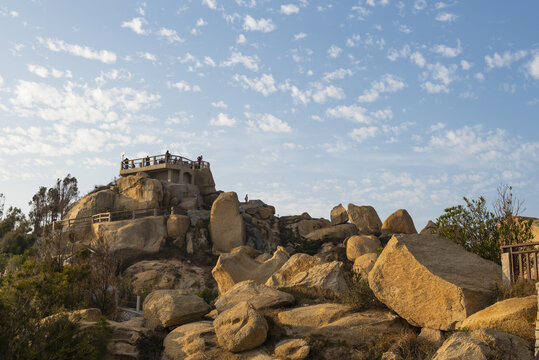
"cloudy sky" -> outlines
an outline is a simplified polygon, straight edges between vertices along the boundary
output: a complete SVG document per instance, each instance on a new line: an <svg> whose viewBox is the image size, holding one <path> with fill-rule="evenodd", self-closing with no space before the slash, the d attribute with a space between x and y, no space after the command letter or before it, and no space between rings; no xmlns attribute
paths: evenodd
<svg viewBox="0 0 539 360"><path fill-rule="evenodd" d="M526 200L527 215L539 217L539 88L539 1L430 1L364 0L360 1L270 0L115 1L3 0L0 4L0 191L6 195L6 204L27 208L27 203L40 185L52 186L55 179L70 173L78 179L82 194L117 177L122 151L130 158L167 151L193 158L201 153L210 163L219 189L261 199L276 206L279 216L307 211L314 216L329 217L329 210L338 203L374 206L383 220L396 209L407 208L419 228L465 196L485 195L493 203L499 183L513 184L516 196Z"/></svg>

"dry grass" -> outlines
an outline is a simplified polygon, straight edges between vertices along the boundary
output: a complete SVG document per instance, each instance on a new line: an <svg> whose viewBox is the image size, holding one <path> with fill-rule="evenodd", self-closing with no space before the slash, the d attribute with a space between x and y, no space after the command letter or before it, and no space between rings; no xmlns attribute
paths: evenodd
<svg viewBox="0 0 539 360"><path fill-rule="evenodd" d="M500 285L496 284L493 290L493 302L495 302L511 298L520 297L526 297L532 295L536 295L537 291L535 285L535 280L524 279L520 279L516 282L511 284L511 286Z"/></svg>

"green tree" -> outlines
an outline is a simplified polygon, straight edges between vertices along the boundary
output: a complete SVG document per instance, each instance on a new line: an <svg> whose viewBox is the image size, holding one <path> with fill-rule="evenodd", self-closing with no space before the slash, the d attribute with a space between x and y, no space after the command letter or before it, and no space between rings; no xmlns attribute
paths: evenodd
<svg viewBox="0 0 539 360"><path fill-rule="evenodd" d="M35 240L35 235L30 234L31 230L30 223L19 208L10 207L8 210L4 219L0 221L0 253L17 254L21 254L33 244Z"/></svg>

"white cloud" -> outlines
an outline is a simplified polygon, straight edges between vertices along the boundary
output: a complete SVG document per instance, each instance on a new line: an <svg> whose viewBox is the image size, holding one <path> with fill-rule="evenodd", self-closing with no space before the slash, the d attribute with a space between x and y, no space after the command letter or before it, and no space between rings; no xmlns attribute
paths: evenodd
<svg viewBox="0 0 539 360"><path fill-rule="evenodd" d="M147 33L147 31L142 28L143 25L148 23L147 22L144 18L140 17L135 17L137 18L134 18L130 21L124 21L121 26L123 28L128 28L135 32L136 34L143 35Z"/></svg>
<svg viewBox="0 0 539 360"><path fill-rule="evenodd" d="M16 11L13 10L9 12L9 15L13 17L14 17L14 18L19 16L19 13Z"/></svg>
<svg viewBox="0 0 539 360"><path fill-rule="evenodd" d="M215 10L217 8L217 4L216 0L202 0L202 3L206 5L211 9Z"/></svg>
<svg viewBox="0 0 539 360"><path fill-rule="evenodd" d="M184 42L185 40L180 37L175 30L162 27L157 31L158 36L165 38L169 43L180 42Z"/></svg>
<svg viewBox="0 0 539 360"><path fill-rule="evenodd" d="M251 127L255 126L255 127L265 132L282 133L288 133L292 131L292 129L289 124L285 122L271 114L266 113L258 116L257 117L256 123L250 122Z"/></svg>
<svg viewBox="0 0 539 360"><path fill-rule="evenodd" d="M244 19L243 29L247 31L261 31L265 33L271 32L272 31L276 29L276 27L273 23L271 19L269 19L261 18L257 20L250 16L251 15L246 15Z"/></svg>
<svg viewBox="0 0 539 360"><path fill-rule="evenodd" d="M255 78L251 79L244 75L235 74L232 78L235 82L239 83L244 88L253 90L262 93L265 97L277 91L277 89L275 86L275 80L271 74L264 74L259 78Z"/></svg>
<svg viewBox="0 0 539 360"><path fill-rule="evenodd" d="M425 58L423 56L420 52L415 52L411 54L410 57L411 62L421 68L425 66L426 62Z"/></svg>
<svg viewBox="0 0 539 360"><path fill-rule="evenodd" d="M355 128L349 135L350 137L359 143L361 143L365 140L369 138L375 137L379 130L376 126L370 126L368 127Z"/></svg>
<svg viewBox="0 0 539 360"><path fill-rule="evenodd" d="M486 80L485 79L485 77L482 73L478 72L480 73L476 73L474 76L477 80L482 81Z"/></svg>
<svg viewBox="0 0 539 360"><path fill-rule="evenodd" d="M283 14L288 15L295 14L299 13L299 7L295 5L291 4L286 4L288 5L281 5L280 9L280 13Z"/></svg>
<svg viewBox="0 0 539 360"><path fill-rule="evenodd" d="M443 22L451 22L456 21L457 17L455 14L446 12L442 12L438 14L435 19L438 21Z"/></svg>
<svg viewBox="0 0 539 360"><path fill-rule="evenodd" d="M182 92L191 92L189 91L196 92L200 92L201 90L199 86L197 85L192 86L185 81L184 82L183 80L178 82L169 84L169 87L173 87L177 89Z"/></svg>
<svg viewBox="0 0 539 360"><path fill-rule="evenodd" d="M459 55L462 51L461 44L459 39L457 39L457 47L453 48L445 45L440 44L435 46L433 49L433 51L445 57L453 58Z"/></svg>
<svg viewBox="0 0 539 360"><path fill-rule="evenodd" d="M205 56L204 58L204 62L207 66L214 67L216 66L216 64L214 60L209 56Z"/></svg>
<svg viewBox="0 0 539 360"><path fill-rule="evenodd" d="M243 34L239 34L241 35L238 35L238 37L236 41L237 44L245 44L247 40L245 36Z"/></svg>
<svg viewBox="0 0 539 360"><path fill-rule="evenodd" d="M374 6L379 5L385 6L389 4L389 0L366 0L366 4L372 7L376 7Z"/></svg>
<svg viewBox="0 0 539 360"><path fill-rule="evenodd" d="M438 84L428 81L422 84L421 83L421 87L427 91L429 93L434 94L443 92L448 94L449 90L446 85L442 84Z"/></svg>
<svg viewBox="0 0 539 360"><path fill-rule="evenodd" d="M446 124L441 122L439 122L435 124L430 126L429 128L429 132L434 132L439 131L445 128L446 126Z"/></svg>
<svg viewBox="0 0 539 360"><path fill-rule="evenodd" d="M321 86L315 91L314 91L312 96L313 100L317 103L323 103L325 102L327 98L332 98L340 100L345 98L345 95L343 89L341 88L336 87L332 85L328 85L330 86L324 86L326 87Z"/></svg>
<svg viewBox="0 0 539 360"><path fill-rule="evenodd" d="M3 85L4 81L3 77L1 75L0 77L0 87Z"/></svg>
<svg viewBox="0 0 539 360"><path fill-rule="evenodd" d="M210 125L217 126L226 127L230 127L234 126L237 122L235 118L231 117L228 115L223 113L219 113L216 118L212 118L210 121Z"/></svg>
<svg viewBox="0 0 539 360"><path fill-rule="evenodd" d="M156 61L156 55L148 52L143 52L145 53L141 53L137 54L142 58L151 61Z"/></svg>
<svg viewBox="0 0 539 360"><path fill-rule="evenodd" d="M212 102L211 105L216 108L221 108L225 109L228 108L228 105L221 100L221 101L216 102Z"/></svg>
<svg viewBox="0 0 539 360"><path fill-rule="evenodd" d="M427 64L427 71L423 75L424 77L431 76L435 80L441 82L444 86L444 87L448 85L455 80L455 73L457 69L457 65L453 64L446 66L441 64L438 62L434 64Z"/></svg>
<svg viewBox="0 0 539 360"><path fill-rule="evenodd" d="M411 51L409 45L405 45L399 50L393 49L393 48L388 51L388 53L387 58L391 61L395 61L400 58L405 58L409 57Z"/></svg>
<svg viewBox="0 0 539 360"><path fill-rule="evenodd" d="M240 64L246 68L252 71L258 71L258 65L259 59L256 55L252 56L243 55L241 52L233 52L229 58L229 59L221 63L221 66L230 67Z"/></svg>
<svg viewBox="0 0 539 360"><path fill-rule="evenodd" d="M354 34L349 38L347 38L346 42L346 46L351 47L355 47L359 45L359 42L361 38L360 35Z"/></svg>
<svg viewBox="0 0 539 360"><path fill-rule="evenodd" d="M391 74L386 74L382 76L381 81L376 81L371 83L371 87L369 90L365 90L363 94L358 97L358 102L373 102L377 100L380 93L395 92L403 89L407 86L405 82L401 79Z"/></svg>
<svg viewBox="0 0 539 360"><path fill-rule="evenodd" d="M339 47L335 45L331 45L327 52L328 52L328 55L332 58L336 58L342 53L342 49Z"/></svg>
<svg viewBox="0 0 539 360"><path fill-rule="evenodd" d="M235 0L235 1L238 5L247 7L252 8L256 6L256 0L249 0L251 1L245 0Z"/></svg>
<svg viewBox="0 0 539 360"><path fill-rule="evenodd" d="M416 0L414 3L414 9L421 11L427 7L427 3L426 0Z"/></svg>
<svg viewBox="0 0 539 360"><path fill-rule="evenodd" d="M115 63L117 58L115 53L106 50L102 50L98 51L86 46L75 45L67 43L61 40L45 39L38 37L39 42L47 47L49 50L57 52L63 51L72 54L72 55L82 57L87 59L98 60L104 63L108 64Z"/></svg>
<svg viewBox="0 0 539 360"><path fill-rule="evenodd" d="M340 68L332 72L326 73L324 74L323 79L326 82L330 82L336 79L343 79L347 76L352 76L353 72L349 69Z"/></svg>
<svg viewBox="0 0 539 360"><path fill-rule="evenodd" d="M342 105L334 108L330 108L326 110L326 116L331 117L338 118L342 118L353 121L359 123L370 123L370 117L366 114L367 110L363 107L357 105L353 105L347 106Z"/></svg>
<svg viewBox="0 0 539 360"><path fill-rule="evenodd" d="M485 61L489 70L494 68L498 68L505 67L510 68L512 63L521 59L527 55L527 51L521 50L513 53L509 51L505 51L502 56L496 52L491 56L489 55L485 56Z"/></svg>
<svg viewBox="0 0 539 360"><path fill-rule="evenodd" d="M206 26L208 24L204 19L200 18L199 18L196 23L196 26L199 27Z"/></svg>
<svg viewBox="0 0 539 360"><path fill-rule="evenodd" d="M295 104L300 103L305 104L309 103L311 94L311 91L307 90L308 91L302 91L294 85L291 84L289 79L287 79L284 84L279 84L279 89L284 92L285 91L289 91L292 98Z"/></svg>
<svg viewBox="0 0 539 360"><path fill-rule="evenodd" d="M401 24L400 26L399 24L399 31L405 34L410 34L412 31L410 27L406 25Z"/></svg>
<svg viewBox="0 0 539 360"><path fill-rule="evenodd" d="M473 64L465 60L461 60L460 62L461 66L462 69L466 71L470 69L473 65Z"/></svg>
<svg viewBox="0 0 539 360"><path fill-rule="evenodd" d="M298 40L303 39L307 37L307 34L303 32L301 32L299 33L294 35L294 40Z"/></svg>
<svg viewBox="0 0 539 360"><path fill-rule="evenodd" d="M530 75L535 79L539 79L539 54L535 54L532 60L528 63L527 67Z"/></svg>
<svg viewBox="0 0 539 360"><path fill-rule="evenodd" d="M371 112L371 116L378 119L383 120L392 120L393 118L393 113L391 109L389 108L385 108L387 109L380 110L374 111L376 112Z"/></svg>
<svg viewBox="0 0 539 360"><path fill-rule="evenodd" d="M51 76L55 78L62 78L60 77L72 78L72 74L69 70L65 71L58 70L54 68L48 69L42 66L29 64L27 67L28 71L42 78L46 78L50 76Z"/></svg>

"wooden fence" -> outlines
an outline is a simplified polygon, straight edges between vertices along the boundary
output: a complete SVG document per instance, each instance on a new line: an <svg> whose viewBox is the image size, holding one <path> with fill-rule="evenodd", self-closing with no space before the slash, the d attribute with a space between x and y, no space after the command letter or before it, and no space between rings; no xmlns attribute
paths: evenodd
<svg viewBox="0 0 539 360"><path fill-rule="evenodd" d="M539 279L538 257L539 249L539 242L527 243L502 246L501 251L502 268L504 281L507 284L514 282L520 279Z"/></svg>

